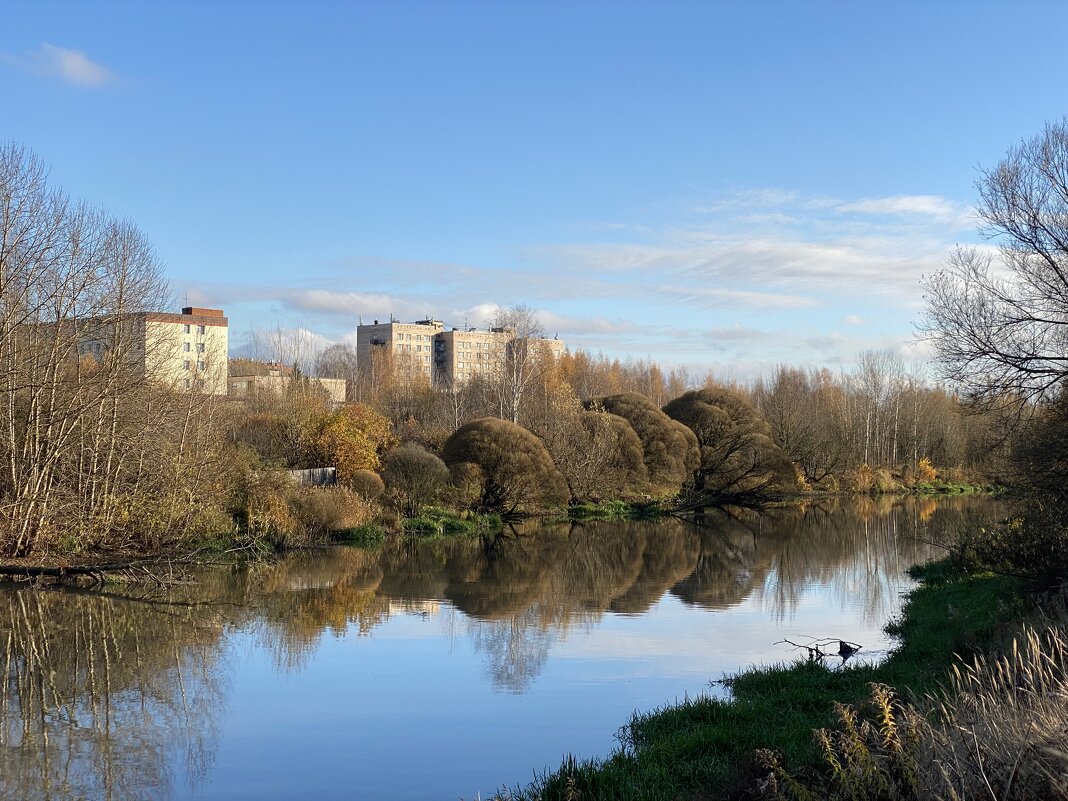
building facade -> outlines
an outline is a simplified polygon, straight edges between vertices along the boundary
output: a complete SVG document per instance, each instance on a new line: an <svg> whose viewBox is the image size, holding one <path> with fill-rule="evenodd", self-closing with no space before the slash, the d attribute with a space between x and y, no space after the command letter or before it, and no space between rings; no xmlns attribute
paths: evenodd
<svg viewBox="0 0 1068 801"><path fill-rule="evenodd" d="M259 392L268 392L280 395L293 383L293 370L276 364L264 365L265 371L243 373L241 370L235 370L228 376L228 395L232 398L243 398ZM347 381L343 379L301 376L300 380L305 381L321 390L332 404L336 406L346 401Z"/></svg>
<svg viewBox="0 0 1068 801"><path fill-rule="evenodd" d="M435 347L438 335L445 329L441 321L428 319L409 323L395 322L381 323L376 320L370 325L359 325L357 331L357 363L369 365L377 354L388 354L395 365L405 367L415 375L421 375L431 380L435 378Z"/></svg>
<svg viewBox="0 0 1068 801"><path fill-rule="evenodd" d="M101 361L109 351L118 353L144 376L178 390L187 390L216 395L227 395L228 321L222 310L193 307L184 307L180 313L142 312L126 314L113 318L95 318L79 326L79 352Z"/></svg>
<svg viewBox="0 0 1068 801"><path fill-rule="evenodd" d="M394 367L409 371L415 376L423 376L435 383L466 382L478 377L489 377L500 373L515 345L515 332L508 329L446 328L440 320L427 319L410 323L394 321L383 323L376 320L370 325L359 325L357 331L357 360L361 370L371 370L377 362L388 356ZM565 350L565 343L558 338L539 338L530 343L540 352L552 358L559 358Z"/></svg>

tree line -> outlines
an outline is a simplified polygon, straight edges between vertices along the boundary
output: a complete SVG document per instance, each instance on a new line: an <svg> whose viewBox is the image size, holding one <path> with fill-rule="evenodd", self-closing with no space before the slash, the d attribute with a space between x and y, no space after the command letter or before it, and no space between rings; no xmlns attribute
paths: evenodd
<svg viewBox="0 0 1068 801"><path fill-rule="evenodd" d="M0 548L6 556L111 551L171 551L234 536L284 546L365 524L383 514L412 517L429 505L510 515L538 511L572 502L671 500L681 508L723 499L752 499L809 488L879 490L934 477L936 469L961 479L991 465L1000 445L997 409L971 413L955 395L911 372L890 352L862 353L855 370L842 374L785 367L751 386L723 385L645 360L623 361L578 350L552 359L537 343L545 336L531 308L503 309L495 323L515 336L496 368L466 381L438 382L387 350L359 366L350 347L335 344L313 358L298 354L288 387L230 402L152 381L146 370L145 340L130 323L136 313L166 308L171 299L159 260L135 225L73 200L49 184L41 160L16 145L0 148L0 363L4 368L0 420ZM326 465L337 468L337 488L297 488L283 470ZM300 368L310 373L347 379L349 401L334 409ZM287 359L279 336L271 357ZM104 340L109 344L97 354L85 343Z"/></svg>

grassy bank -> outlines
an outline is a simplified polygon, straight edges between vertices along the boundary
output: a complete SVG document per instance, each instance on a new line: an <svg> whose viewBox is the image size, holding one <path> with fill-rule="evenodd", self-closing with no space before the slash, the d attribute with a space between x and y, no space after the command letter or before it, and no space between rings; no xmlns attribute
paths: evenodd
<svg viewBox="0 0 1068 801"><path fill-rule="evenodd" d="M869 696L869 682L881 682L918 695L932 690L944 680L956 656L978 652L1001 640L1027 611L1018 580L985 573L971 575L942 562L914 570L921 584L910 594L900 618L887 627L900 643L881 665L850 665L836 670L811 662L752 668L725 679L732 693L729 699L702 697L636 716L621 730L621 746L606 759L585 761L569 759L554 772L543 776L528 786L510 791L514 801L641 799L657 800L739 798L758 776L753 751L763 748L778 751L786 768L796 772L816 767L819 758L812 730L835 723L834 701L857 705Z"/></svg>
<svg viewBox="0 0 1068 801"><path fill-rule="evenodd" d="M620 500L612 500L596 503L575 504L568 507L564 512L551 519L582 521L647 520L658 520L667 514L662 503L655 501L650 501L637 503Z"/></svg>
<svg viewBox="0 0 1068 801"><path fill-rule="evenodd" d="M377 519L366 524L334 533L332 538L335 542L362 547L377 547L393 536L414 536L423 539L463 536L476 536L500 530L503 524L500 516L493 514L479 514L472 512L458 512L438 507L427 507L414 518Z"/></svg>

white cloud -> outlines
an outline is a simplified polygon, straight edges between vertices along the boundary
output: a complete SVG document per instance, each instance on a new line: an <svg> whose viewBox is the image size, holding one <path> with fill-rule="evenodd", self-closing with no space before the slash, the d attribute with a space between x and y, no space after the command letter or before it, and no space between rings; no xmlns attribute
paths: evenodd
<svg viewBox="0 0 1068 801"><path fill-rule="evenodd" d="M38 49L21 56L5 53L0 55L1 60L24 71L58 78L68 84L89 88L100 88L115 81L116 77L112 71L91 59L82 51L60 47L44 42Z"/></svg>
<svg viewBox="0 0 1068 801"><path fill-rule="evenodd" d="M961 206L939 196L915 194L845 200L776 190L756 190L737 194L694 215L692 204L668 225L597 223L586 229L587 241L524 246L510 264L481 266L371 257L339 258L328 266L336 272L304 287L201 286L206 305L235 306L233 320L276 316L290 326L301 319L325 338L350 342L358 318L414 320L432 316L451 326L487 326L501 307L523 302L534 308L546 333L566 339L569 347L689 366L694 376L714 369L718 374L751 377L781 364L846 366L860 350L890 346L911 362L925 355L925 349L912 344L911 320L922 301L921 277L939 270L958 238Z"/></svg>
<svg viewBox="0 0 1068 801"><path fill-rule="evenodd" d="M649 288L652 292L673 300L702 308L740 307L766 309L796 309L814 307L820 305L816 298L793 294L783 294L716 287L665 284Z"/></svg>
<svg viewBox="0 0 1068 801"><path fill-rule="evenodd" d="M974 230L976 226L976 219L968 207L940 196L932 195L898 195L878 198L868 198L841 204L837 210L844 213L907 218L927 218L935 223L956 231Z"/></svg>

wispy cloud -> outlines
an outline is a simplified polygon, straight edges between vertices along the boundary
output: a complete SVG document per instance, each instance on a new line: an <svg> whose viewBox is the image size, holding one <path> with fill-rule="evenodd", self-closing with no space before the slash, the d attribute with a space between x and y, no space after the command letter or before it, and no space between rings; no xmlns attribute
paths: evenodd
<svg viewBox="0 0 1068 801"><path fill-rule="evenodd" d="M877 215L912 216L925 216L941 222L969 227L974 224L968 209L941 196L929 195L897 195L879 198L868 198L848 203L842 203L836 208L841 212Z"/></svg>
<svg viewBox="0 0 1068 801"><path fill-rule="evenodd" d="M92 60L82 51L61 47L43 42L36 50L20 55L0 52L0 61L23 71L56 78L68 84L85 88L100 88L116 81L116 74L99 63Z"/></svg>
<svg viewBox="0 0 1068 801"><path fill-rule="evenodd" d="M893 348L911 362L927 352L913 343L911 319L922 302L921 276L937 271L962 234L963 205L940 196L916 194L848 199L771 189L735 193L686 207L661 222L596 223L584 229L584 240L519 245L513 261L492 265L451 264L366 256L340 257L326 267L332 271L303 286L258 287L200 286L209 297L197 301L236 309L235 318L277 319L292 327L296 321L330 341L351 341L358 319L420 319L431 315L451 326L486 326L503 305L530 304L548 335L559 334L571 347L688 366L695 376L709 371L746 378L771 371L778 364L846 366L865 348Z"/></svg>

